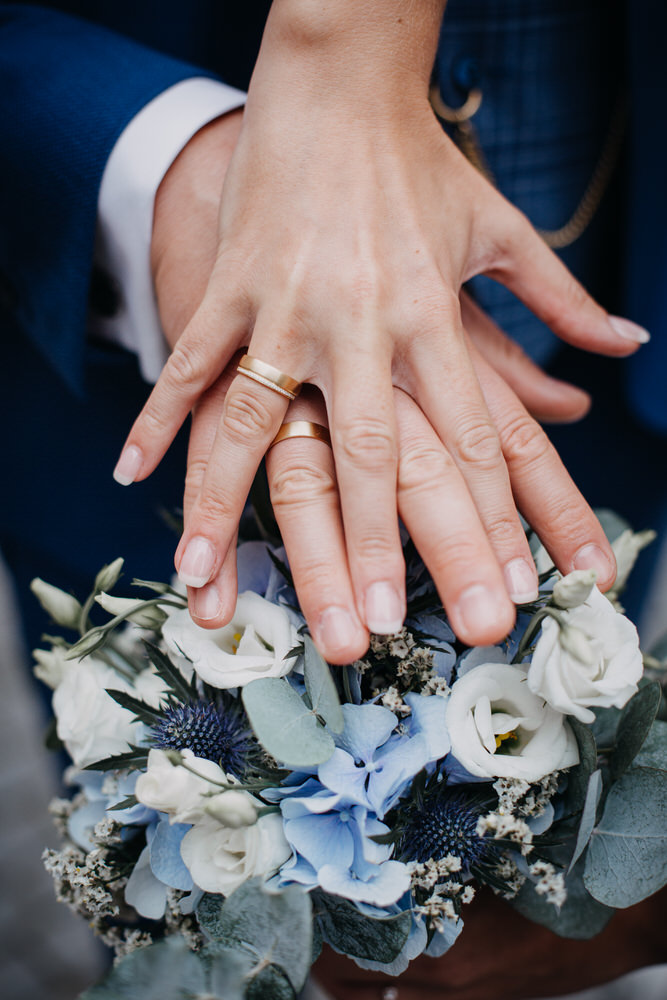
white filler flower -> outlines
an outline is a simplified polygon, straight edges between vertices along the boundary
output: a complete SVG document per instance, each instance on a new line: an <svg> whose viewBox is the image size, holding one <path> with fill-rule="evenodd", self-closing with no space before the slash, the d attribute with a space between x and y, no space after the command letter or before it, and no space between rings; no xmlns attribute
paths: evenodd
<svg viewBox="0 0 667 1000"><path fill-rule="evenodd" d="M295 660L286 656L299 642L299 638L284 609L251 592L239 595L233 618L229 624L219 629L208 630L194 624L187 610L179 610L169 615L163 627L163 636L169 650L177 656L180 652L192 661L196 672L206 683L218 688L239 688L255 679L269 677L280 677L290 672Z"/></svg>
<svg viewBox="0 0 667 1000"><path fill-rule="evenodd" d="M554 709L575 717L585 724L593 723L595 716L588 706L622 708L635 692L643 671L643 662L636 628L626 617L616 611L608 599L594 587L584 603L561 614L565 627L549 617L544 621L528 673L528 683L530 690L546 700Z"/></svg>
<svg viewBox="0 0 667 1000"><path fill-rule="evenodd" d="M457 680L453 686L447 707L446 720L451 739L453 756L472 774L481 777L503 777L537 781L549 773L578 763L578 753L572 733L562 714L545 705L544 701L529 690L525 671L509 664L487 663L476 667Z"/></svg>

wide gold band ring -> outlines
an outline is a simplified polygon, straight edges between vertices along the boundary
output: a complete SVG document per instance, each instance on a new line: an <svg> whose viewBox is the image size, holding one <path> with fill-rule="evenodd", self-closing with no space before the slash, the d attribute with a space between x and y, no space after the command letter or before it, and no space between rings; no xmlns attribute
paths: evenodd
<svg viewBox="0 0 667 1000"><path fill-rule="evenodd" d="M302 383L282 372L272 365L246 354L240 360L237 371L259 383L291 400L295 399L301 389Z"/></svg>
<svg viewBox="0 0 667 1000"><path fill-rule="evenodd" d="M312 438L321 441L331 447L331 441L329 431L325 426L306 420L297 420L284 423L271 443L269 449L281 441L290 438Z"/></svg>

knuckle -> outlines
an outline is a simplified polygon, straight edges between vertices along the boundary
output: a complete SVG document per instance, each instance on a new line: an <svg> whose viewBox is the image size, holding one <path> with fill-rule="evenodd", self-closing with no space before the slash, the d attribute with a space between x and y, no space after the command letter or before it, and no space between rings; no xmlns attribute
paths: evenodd
<svg viewBox="0 0 667 1000"><path fill-rule="evenodd" d="M143 411L140 418L143 432L152 438L157 437L162 437L167 431L169 427L169 420L167 412L162 409L156 402L149 401Z"/></svg>
<svg viewBox="0 0 667 1000"><path fill-rule="evenodd" d="M485 470L496 466L502 459L499 439L491 422L484 420L469 423L460 429L456 442L456 452L461 463L465 466L477 466Z"/></svg>
<svg viewBox="0 0 667 1000"><path fill-rule="evenodd" d="M487 528L487 534L493 548L497 550L506 551L508 548L514 550L517 546L517 541L524 545L525 537L517 517L506 514L501 514L493 519L489 524Z"/></svg>
<svg viewBox="0 0 667 1000"><path fill-rule="evenodd" d="M209 524L217 524L235 520L237 516L228 498L224 496L207 490L200 498L197 509L197 519Z"/></svg>
<svg viewBox="0 0 667 1000"><path fill-rule="evenodd" d="M396 443L390 428L385 421L369 416L365 416L347 424L340 432L337 454L354 467L372 471L381 471L396 465L397 459Z"/></svg>
<svg viewBox="0 0 667 1000"><path fill-rule="evenodd" d="M545 433L533 419L526 413L519 413L505 425L502 431L502 442L504 455L509 465L526 465L542 461L548 455L551 446Z"/></svg>
<svg viewBox="0 0 667 1000"><path fill-rule="evenodd" d="M185 491L187 496L192 496L197 494L204 480L207 467L207 459L190 459L188 465L185 480Z"/></svg>
<svg viewBox="0 0 667 1000"><path fill-rule="evenodd" d="M336 482L331 472L319 466L301 460L298 464L279 468L270 476L270 490L272 504L277 510L298 507L337 497Z"/></svg>
<svg viewBox="0 0 667 1000"><path fill-rule="evenodd" d="M454 470L454 464L451 458L443 448L439 448L424 444L411 447L402 453L399 461L398 480L399 491L410 494L435 489L441 489L443 480L448 479Z"/></svg>
<svg viewBox="0 0 667 1000"><path fill-rule="evenodd" d="M437 575L447 575L448 579L455 580L463 573L469 573L470 565L479 565L478 551L472 539L462 535L441 535L432 539L429 544L429 560L433 572Z"/></svg>
<svg viewBox="0 0 667 1000"><path fill-rule="evenodd" d="M165 366L165 375L170 386L176 388L197 389L203 381L203 372L195 353L191 347L182 346L177 343Z"/></svg>
<svg viewBox="0 0 667 1000"><path fill-rule="evenodd" d="M273 420L272 414L263 401L257 398L250 389L242 388L231 389L226 398L221 419L222 428L235 443L247 444L249 435L255 437L264 438L269 436L272 430Z"/></svg>
<svg viewBox="0 0 667 1000"><path fill-rule="evenodd" d="M368 565L373 565L393 563L395 556L395 545L393 535L378 528L376 529L363 531L355 542L355 546L360 563Z"/></svg>

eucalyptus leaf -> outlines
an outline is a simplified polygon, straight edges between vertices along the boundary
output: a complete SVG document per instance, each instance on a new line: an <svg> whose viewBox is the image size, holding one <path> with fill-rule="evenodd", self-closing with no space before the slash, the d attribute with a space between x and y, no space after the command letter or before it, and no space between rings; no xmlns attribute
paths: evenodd
<svg viewBox="0 0 667 1000"><path fill-rule="evenodd" d="M589 784L590 777L597 765L597 751L596 742L590 727L585 725L575 718L570 718L568 722L574 734L579 750L580 763L568 772L567 803L568 810L573 813L578 813L584 806Z"/></svg>
<svg viewBox="0 0 667 1000"><path fill-rule="evenodd" d="M211 998L219 996L223 1000L245 1000L246 983L250 976L254 965L253 958L249 954L238 949L224 948L215 944L205 946L200 953L206 962L208 970L208 983L211 993Z"/></svg>
<svg viewBox="0 0 667 1000"><path fill-rule="evenodd" d="M633 764L641 767L667 771L667 722L657 720L653 724L639 754Z"/></svg>
<svg viewBox="0 0 667 1000"><path fill-rule="evenodd" d="M325 721L331 731L337 734L342 733L344 726L344 718L335 684L331 675L330 667L316 648L310 636L304 635L304 680L313 710Z"/></svg>
<svg viewBox="0 0 667 1000"><path fill-rule="evenodd" d="M207 986L206 968L204 961L189 949L181 936L171 936L159 942L133 952L118 963L101 983L88 989L81 995L80 1000L194 1000L210 996Z"/></svg>
<svg viewBox="0 0 667 1000"><path fill-rule="evenodd" d="M597 810L602 792L602 775L600 770L596 770L590 775L574 852L568 870L568 874L573 869L586 847L589 841L596 822Z"/></svg>
<svg viewBox="0 0 667 1000"><path fill-rule="evenodd" d="M384 964L390 964L401 951L409 935L412 924L411 912L403 912L389 918L375 919L362 914L355 905L341 897L336 897L317 891L314 901L316 916L323 938L336 952Z"/></svg>
<svg viewBox="0 0 667 1000"><path fill-rule="evenodd" d="M615 744L617 728L622 713L620 709L611 707L599 709L593 708L596 718L591 727L597 746L602 750L612 749Z"/></svg>
<svg viewBox="0 0 667 1000"><path fill-rule="evenodd" d="M563 906L559 909L536 892L533 883L526 882L515 898L511 901L511 905L525 917L548 928L560 937L581 940L585 940L593 937L602 931L613 915L614 909L604 905L592 897L586 889L583 880L584 863L583 858L566 877L565 883L567 898Z"/></svg>
<svg viewBox="0 0 667 1000"><path fill-rule="evenodd" d="M255 965L273 964L281 968L297 992L303 986L311 964L312 942L312 920L310 895L299 886L291 886L277 894L268 892L260 879L253 879L244 883L227 898L210 894L204 895L197 909L197 917L205 933L216 942L226 948L236 949L251 956Z"/></svg>
<svg viewBox="0 0 667 1000"><path fill-rule="evenodd" d="M640 688L624 707L617 727L615 748L609 759L609 767L612 780L617 780L631 765L644 743L655 719L661 699L661 690L659 682L652 682Z"/></svg>
<svg viewBox="0 0 667 1000"><path fill-rule="evenodd" d="M243 687L242 698L249 720L257 738L264 748L278 761L291 767L314 766L328 760L335 748L333 738L318 721L314 711L309 708L284 678L262 678L253 681Z"/></svg>
<svg viewBox="0 0 667 1000"><path fill-rule="evenodd" d="M667 881L667 771L632 766L610 789L600 822L593 832L586 856L584 882L587 889L597 900L609 906L624 908L640 901L661 888Z"/></svg>
<svg viewBox="0 0 667 1000"><path fill-rule="evenodd" d="M296 1000L296 994L291 984L278 966L270 965L261 970L258 974L249 981L246 988L245 1000Z"/></svg>

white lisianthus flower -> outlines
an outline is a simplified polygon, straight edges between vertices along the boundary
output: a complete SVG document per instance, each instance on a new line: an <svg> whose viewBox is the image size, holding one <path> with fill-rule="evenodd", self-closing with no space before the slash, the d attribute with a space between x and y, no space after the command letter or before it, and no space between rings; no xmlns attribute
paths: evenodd
<svg viewBox="0 0 667 1000"><path fill-rule="evenodd" d="M180 751L181 757L191 770L172 764L166 751L159 749L151 749L148 756L147 770L136 779L135 796L143 805L168 814L172 823L195 823L204 817L211 794L219 790L220 783L227 784L228 780L223 770L215 763L204 758L196 757L190 749Z"/></svg>
<svg viewBox="0 0 667 1000"><path fill-rule="evenodd" d="M143 599L117 597L103 592L95 596L95 601L112 616L126 615L128 620L143 628L158 629L163 623L166 617L165 611L156 605L146 607Z"/></svg>
<svg viewBox="0 0 667 1000"><path fill-rule="evenodd" d="M82 608L80 602L71 595L52 585L38 578L31 580L30 589L37 598L43 608L57 624L70 628L77 628Z"/></svg>
<svg viewBox="0 0 667 1000"><path fill-rule="evenodd" d="M554 709L575 717L585 724L593 722L595 717L589 706L622 708L635 692L643 671L643 662L636 628L626 617L619 613L597 588L593 588L585 603L561 614L565 629L561 630L558 621L548 618L544 621L528 673L528 683L530 690L546 700Z"/></svg>
<svg viewBox="0 0 667 1000"><path fill-rule="evenodd" d="M279 677L289 673L295 660L286 656L300 641L286 610L251 592L246 592L238 596L236 608L231 622L222 628L210 630L199 627L191 619L187 610L177 610L169 615L163 627L163 637L170 652L177 656L181 652L192 661L195 671L206 683L218 688L238 688L258 678Z"/></svg>
<svg viewBox="0 0 667 1000"><path fill-rule="evenodd" d="M595 570L576 570L557 580L553 589L553 601L560 609L571 609L578 606L586 601L595 585L596 575Z"/></svg>
<svg viewBox="0 0 667 1000"><path fill-rule="evenodd" d="M206 814L227 827L234 828L253 825L259 819L254 798L245 792L231 789L214 796L208 800L205 809Z"/></svg>
<svg viewBox="0 0 667 1000"><path fill-rule="evenodd" d="M160 676L152 665L138 674L133 681L133 688L131 693L152 708L156 709L161 707L167 700L170 690L166 682Z"/></svg>
<svg viewBox="0 0 667 1000"><path fill-rule="evenodd" d="M447 705L446 720L451 739L453 756L472 774L481 777L503 777L536 781L550 773L578 763L578 753L573 736L562 714L551 708L529 690L525 671L513 665L489 663L475 667L455 682Z"/></svg>
<svg viewBox="0 0 667 1000"><path fill-rule="evenodd" d="M71 669L72 663L67 658L68 647L53 646L50 650L38 649L33 650L33 656L36 662L32 672L41 681L53 690L61 684L66 674Z"/></svg>
<svg viewBox="0 0 667 1000"><path fill-rule="evenodd" d="M275 873L292 853L284 834L282 816L279 812L261 816L253 826L230 827L223 825L212 817L207 817L193 826L185 835L181 843L181 856L196 885L205 891L227 895L240 886L246 880L254 876L267 877Z"/></svg>
<svg viewBox="0 0 667 1000"><path fill-rule="evenodd" d="M656 531L649 530L634 532L630 529L626 529L611 543L617 566L617 574L613 587L613 591L619 590L624 586L640 552L647 546L655 540Z"/></svg>
<svg viewBox="0 0 667 1000"><path fill-rule="evenodd" d="M93 658L86 658L79 662L70 661L63 678L53 695L53 708L57 723L57 733L77 767L81 769L94 762L128 751L130 744L137 742L141 732L141 724L133 721L134 716L132 712L121 707L107 692L107 688L129 691L128 687L115 671Z"/></svg>

